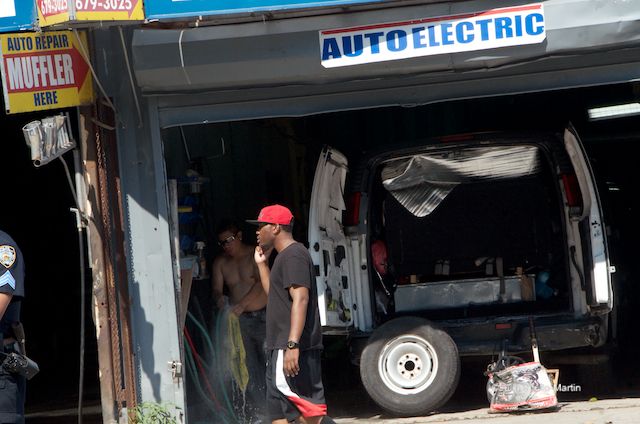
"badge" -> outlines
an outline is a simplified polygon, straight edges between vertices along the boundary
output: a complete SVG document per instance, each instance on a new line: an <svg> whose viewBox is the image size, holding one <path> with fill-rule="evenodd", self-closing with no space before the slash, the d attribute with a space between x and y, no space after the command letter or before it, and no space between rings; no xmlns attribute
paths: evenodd
<svg viewBox="0 0 640 424"><path fill-rule="evenodd" d="M7 269L11 267L14 263L16 259L16 252L13 246L7 245L0 245L0 263Z"/></svg>

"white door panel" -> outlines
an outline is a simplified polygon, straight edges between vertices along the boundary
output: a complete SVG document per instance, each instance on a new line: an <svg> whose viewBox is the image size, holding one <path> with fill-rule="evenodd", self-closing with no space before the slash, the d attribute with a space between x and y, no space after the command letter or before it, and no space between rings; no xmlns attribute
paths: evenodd
<svg viewBox="0 0 640 424"><path fill-rule="evenodd" d="M595 184L595 180L584 149L576 134L571 129L566 129L564 135L565 146L575 170L583 201L584 208L579 220L588 219L589 225L589 244L591 252L582 252L591 255L592 269L583 271L591 273L593 300L599 304L605 304L612 308L612 295L610 271L603 223L600 203Z"/></svg>
<svg viewBox="0 0 640 424"><path fill-rule="evenodd" d="M317 166L313 183L309 219L309 236L310 252L314 263L318 269L317 284L320 314L322 326L339 327L348 327L353 325L353 315L351 310L353 304L350 265L350 247L343 232L342 223L343 212L346 207L343 195L348 163L343 154L329 148L325 148L322 153Z"/></svg>

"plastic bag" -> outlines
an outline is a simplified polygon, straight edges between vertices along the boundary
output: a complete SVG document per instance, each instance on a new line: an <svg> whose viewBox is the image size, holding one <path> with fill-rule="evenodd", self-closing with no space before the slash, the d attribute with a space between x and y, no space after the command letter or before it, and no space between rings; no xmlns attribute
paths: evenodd
<svg viewBox="0 0 640 424"><path fill-rule="evenodd" d="M489 375L489 380L487 386L487 391L490 402L490 412L505 412L552 408L557 406L556 392L545 367L537 362L528 362L497 371Z"/></svg>

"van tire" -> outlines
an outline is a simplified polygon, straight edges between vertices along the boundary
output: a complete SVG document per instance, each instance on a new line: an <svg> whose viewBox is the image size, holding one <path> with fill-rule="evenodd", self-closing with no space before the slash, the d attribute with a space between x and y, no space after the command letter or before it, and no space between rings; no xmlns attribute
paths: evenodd
<svg viewBox="0 0 640 424"><path fill-rule="evenodd" d="M428 414L445 404L454 393L460 377L460 361L456 344L447 333L437 327L428 320L416 317L402 317L390 321L375 330L361 356L360 369L361 378L366 391L376 403L389 412L397 416L415 416Z"/></svg>

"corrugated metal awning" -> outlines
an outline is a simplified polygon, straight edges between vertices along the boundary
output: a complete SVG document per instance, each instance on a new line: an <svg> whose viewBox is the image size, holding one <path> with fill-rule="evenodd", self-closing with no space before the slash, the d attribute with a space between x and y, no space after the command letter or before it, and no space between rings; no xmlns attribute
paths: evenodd
<svg viewBox="0 0 640 424"><path fill-rule="evenodd" d="M382 9L340 14L177 30L135 30L133 41L134 68L137 80L144 94L164 96L158 105L167 109L180 108L185 117L161 116L163 123L169 125L199 117L207 108L189 112L189 107L224 105L224 110L210 110L213 120L242 119L264 116L298 115L354 108L427 103L432 101L545 90L640 80L640 0L613 2L597 0L552 0L544 2L546 38L542 43L372 63L336 68L324 68L320 62L319 30L466 13L527 3L508 4L486 1L454 2ZM295 108L286 104L292 99L300 99ZM374 98L365 93L376 91ZM276 99L287 99L279 105ZM254 104L247 110L246 102ZM255 103L268 100L262 106Z"/></svg>

